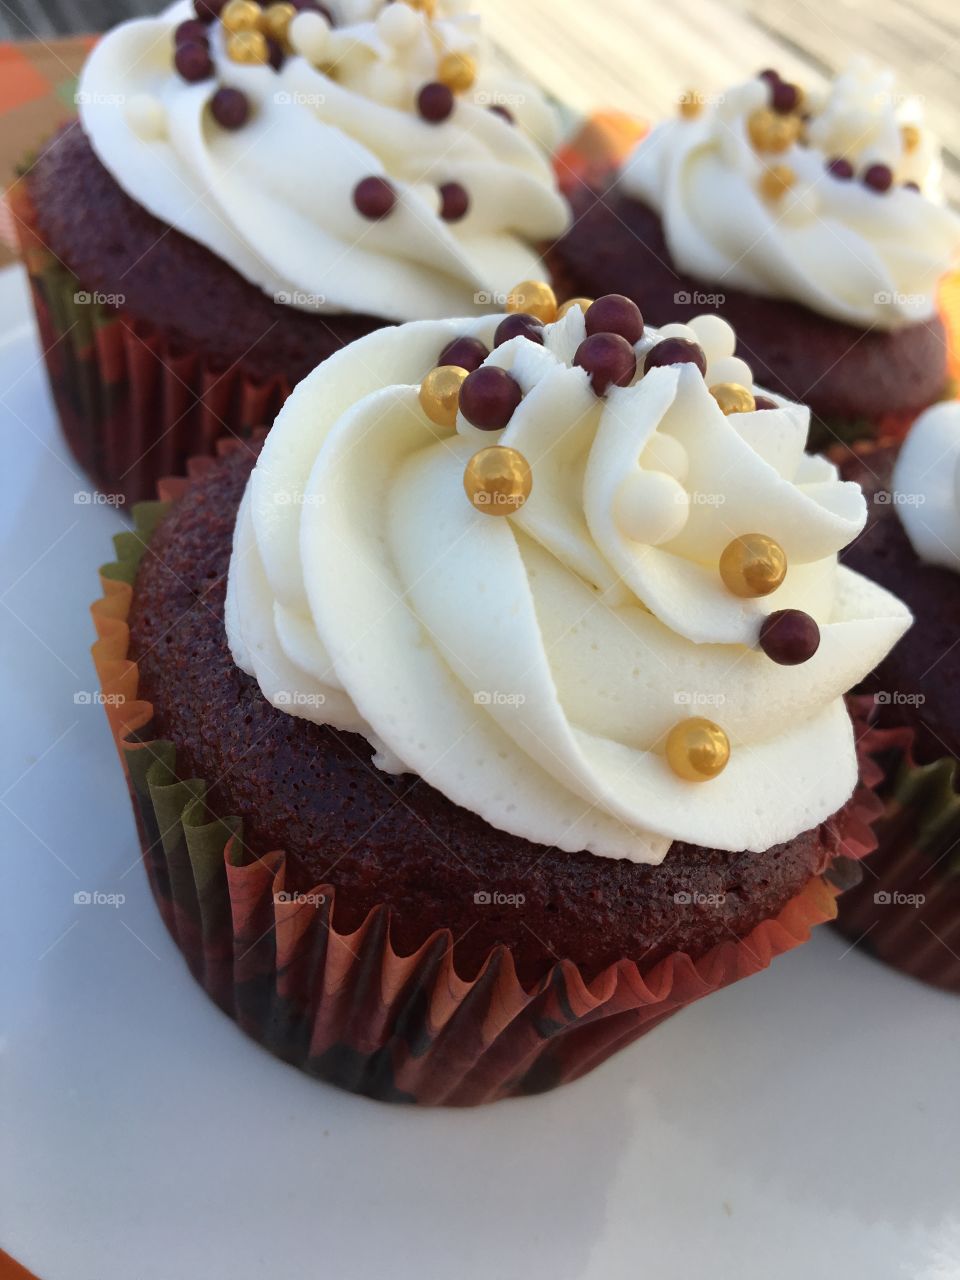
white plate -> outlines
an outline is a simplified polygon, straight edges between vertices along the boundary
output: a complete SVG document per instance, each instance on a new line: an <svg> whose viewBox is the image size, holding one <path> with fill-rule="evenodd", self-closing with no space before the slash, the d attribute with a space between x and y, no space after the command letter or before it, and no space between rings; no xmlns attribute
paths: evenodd
<svg viewBox="0 0 960 1280"><path fill-rule="evenodd" d="M294 1277L490 1280L694 1280L807 1280L811 1278L956 1280L960 1273L960 1000L925 988L853 952L829 929L761 974L681 1014L586 1079L546 1096L465 1112L420 1111L375 1104L317 1083L272 1059L243 1036L194 985L155 913L138 857L133 821L101 707L74 700L96 688L88 647L94 635L87 611L121 517L108 507L74 501L86 489L57 434L19 275L0 275L0 304L11 334L0 350L3 465L0 471L3 765L0 846L4 853L2 982L7 1136L0 1187L2 1245L46 1280L290 1280ZM126 895L122 906L74 905L82 890Z"/></svg>

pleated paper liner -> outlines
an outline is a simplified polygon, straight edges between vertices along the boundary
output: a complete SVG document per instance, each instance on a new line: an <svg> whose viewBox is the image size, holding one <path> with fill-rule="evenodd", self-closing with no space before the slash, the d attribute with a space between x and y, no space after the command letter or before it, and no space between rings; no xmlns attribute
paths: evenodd
<svg viewBox="0 0 960 1280"><path fill-rule="evenodd" d="M150 885L165 923L199 984L255 1041L314 1076L375 1099L432 1105L472 1105L542 1091L579 1077L683 1007L768 965L773 958L805 942L813 926L835 918L840 868L850 868L874 847L871 825L880 807L868 786L879 772L865 759L865 782L835 824L842 853L825 875L815 877L780 913L739 939L722 943L697 960L678 952L645 969L624 958L587 983L573 963L561 960L532 990L522 987L507 949L493 949L475 980L465 981L454 969L450 931L439 929L412 955L398 955L391 943L388 904L373 909L358 931L345 934L336 929L335 886L318 884L311 894L287 894L286 856L279 850L258 858L243 844L241 820L209 811L204 780L179 776L176 745L152 733L153 707L138 698L138 669L130 658L127 620L138 563L155 525L189 481L163 485L160 501L135 508L135 528L116 538L117 561L101 570L103 596L92 608L99 638L93 651L115 740L126 772ZM205 458L191 463L190 475L200 474L214 462Z"/></svg>
<svg viewBox="0 0 960 1280"><path fill-rule="evenodd" d="M950 755L922 765L913 756L914 732L908 727L872 732L871 748L885 767L885 778L878 790L886 805L874 829L879 846L869 859L867 875L843 897L837 924L840 930L861 948L903 972L960 995L960 762Z"/></svg>
<svg viewBox="0 0 960 1280"><path fill-rule="evenodd" d="M214 454L217 441L227 436L242 437L272 421L292 388L279 374L259 383L237 367L226 367L193 351L183 350L162 330L112 304L111 296L92 292L46 249L35 228L35 216L23 182L10 193L23 259L27 269L50 386L65 437L76 460L101 492L114 495L125 505L154 497L161 477L184 472L189 457Z"/></svg>

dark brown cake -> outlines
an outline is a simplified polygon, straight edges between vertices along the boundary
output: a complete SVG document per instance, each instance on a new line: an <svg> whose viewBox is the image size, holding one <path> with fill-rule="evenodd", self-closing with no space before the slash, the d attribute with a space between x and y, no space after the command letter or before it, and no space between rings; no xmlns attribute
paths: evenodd
<svg viewBox="0 0 960 1280"><path fill-rule="evenodd" d="M622 293L635 300L650 325L681 322L714 310L732 324L737 334L737 352L751 365L757 383L809 407L814 415L830 425L895 416L911 417L943 395L947 382L946 335L940 318L893 332L864 331L817 314L796 303L751 295L717 282L702 282L674 268L659 216L647 206L612 187L601 194L582 186L570 197L575 221L547 256L561 298Z"/></svg>
<svg viewBox="0 0 960 1280"><path fill-rule="evenodd" d="M891 728L906 724L915 731L915 757L922 762L960 753L960 642L960 582L953 571L922 561L913 549L899 517L897 504L892 499L892 473L897 454L896 445L863 445L855 452L844 450L841 459L842 475L862 485L868 503L868 522L861 536L841 553L845 564L891 591L907 604L916 618L911 628L862 686L864 692L875 694L879 726Z"/></svg>
<svg viewBox="0 0 960 1280"><path fill-rule="evenodd" d="M386 900L392 907L393 940L399 952L411 952L440 926L451 929L458 972L471 978L497 942L511 947L522 982L541 978L559 957L573 958L588 979L622 956L649 966L677 949L699 958L716 942L746 935L756 924L774 916L840 849L832 821L762 854L725 852L676 843L660 867L557 851L498 831L411 775L392 776L373 768L370 747L362 737L311 724L269 706L253 680L235 667L225 639L223 606L235 513L254 459L247 449L231 455L196 482L163 521L140 565L130 617L130 656L140 664L140 696L155 703L154 732L175 742L181 776L199 776L212 784L208 803L216 815L241 815L245 842L255 855L286 849L294 889L304 893L324 882L336 887L336 926L341 932L357 927L372 906ZM482 891L523 895L522 907L475 903ZM723 895L722 905L690 905L674 900L677 894Z"/></svg>
<svg viewBox="0 0 960 1280"><path fill-rule="evenodd" d="M390 321L363 315L320 315L277 303L207 248L160 221L127 195L98 159L79 123L68 125L44 147L25 179L41 239L90 293L123 294L122 310L168 332L187 350L202 352L224 367L239 362L254 381L280 375L293 386L324 359L347 344Z"/></svg>

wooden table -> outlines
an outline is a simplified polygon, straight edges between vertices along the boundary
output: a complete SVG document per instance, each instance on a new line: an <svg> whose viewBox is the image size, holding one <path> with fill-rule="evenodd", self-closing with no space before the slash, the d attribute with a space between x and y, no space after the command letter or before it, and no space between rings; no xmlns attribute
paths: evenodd
<svg viewBox="0 0 960 1280"><path fill-rule="evenodd" d="M478 0L477 8L486 9L493 34L555 95L584 111L607 105L655 120L671 110L680 92L691 87L714 91L770 64L811 84L858 52L867 52L897 71L903 90L924 96L928 122L944 139L948 195L960 203L960 142L956 106L960 96L960 5L954 0L671 0L656 5L653 0ZM46 38L59 33L104 29L127 16L154 13L163 5L156 0L0 0L0 38Z"/></svg>

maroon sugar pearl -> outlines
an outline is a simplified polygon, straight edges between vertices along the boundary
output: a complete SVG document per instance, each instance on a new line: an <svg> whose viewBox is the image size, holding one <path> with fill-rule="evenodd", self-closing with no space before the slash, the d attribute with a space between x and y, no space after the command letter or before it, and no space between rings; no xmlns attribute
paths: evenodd
<svg viewBox="0 0 960 1280"><path fill-rule="evenodd" d="M586 334L591 335L599 333L612 333L617 334L633 345L643 336L644 322L640 310L634 302L626 296L617 294L607 294L594 301L585 313Z"/></svg>
<svg viewBox="0 0 960 1280"><path fill-rule="evenodd" d="M542 321L531 315L524 313L512 313L500 322L495 333L494 342L494 347L498 347L510 340L517 337L522 337L539 345L544 345L544 326Z"/></svg>
<svg viewBox="0 0 960 1280"><path fill-rule="evenodd" d="M273 38L269 36L267 40L268 50L268 60L269 64L275 71L279 71L283 66L286 59L286 55L281 43Z"/></svg>
<svg viewBox="0 0 960 1280"><path fill-rule="evenodd" d="M781 82L781 78L779 72L772 68L767 68L758 73L758 78L765 81L772 86Z"/></svg>
<svg viewBox="0 0 960 1280"><path fill-rule="evenodd" d="M468 374L461 387L460 396L460 409L467 421L481 430L499 430L507 425L522 399L521 387L511 375L504 370L494 366L484 366Z"/></svg>
<svg viewBox="0 0 960 1280"><path fill-rule="evenodd" d="M447 120L453 111L455 100L452 90L445 84L438 82L432 82L423 86L418 95L417 106L421 118L430 123L436 124Z"/></svg>
<svg viewBox="0 0 960 1280"><path fill-rule="evenodd" d="M218 89L211 100L211 113L218 124L225 129L232 130L241 128L249 118L250 106L247 96L236 88L223 86Z"/></svg>
<svg viewBox="0 0 960 1280"><path fill-rule="evenodd" d="M501 117L507 123L511 125L515 125L515 117L506 107L498 104L493 104L488 109L493 113Z"/></svg>
<svg viewBox="0 0 960 1280"><path fill-rule="evenodd" d="M182 78L189 83L194 83L204 80L212 75L214 70L208 47L204 44L196 42L189 42L177 46L174 59L176 69Z"/></svg>
<svg viewBox="0 0 960 1280"><path fill-rule="evenodd" d="M457 221L463 218L469 210L470 200L467 191L460 183L450 182L441 185L439 189L441 200L440 217L446 221Z"/></svg>
<svg viewBox="0 0 960 1280"><path fill-rule="evenodd" d="M870 189L878 193L883 193L889 190L893 182L893 172L887 165L878 163L869 166L862 175L863 184Z"/></svg>
<svg viewBox="0 0 960 1280"><path fill-rule="evenodd" d="M834 177L841 180L849 180L853 178L854 174L854 168L850 161L843 157L834 157L827 161L826 168L829 173Z"/></svg>
<svg viewBox="0 0 960 1280"><path fill-rule="evenodd" d="M195 43L206 44L208 38L207 25L198 18L181 22L176 28L174 34L175 48L184 43L194 42Z"/></svg>
<svg viewBox="0 0 960 1280"><path fill-rule="evenodd" d="M789 114L794 111L799 101L799 94L795 85L779 80L770 85L770 99L772 109L779 114Z"/></svg>
<svg viewBox="0 0 960 1280"><path fill-rule="evenodd" d="M226 3L226 0L194 0L194 8L198 18L201 22L210 23L218 19Z"/></svg>
<svg viewBox="0 0 960 1280"><path fill-rule="evenodd" d="M371 220L379 220L389 215L394 209L396 202L396 191L388 180L379 176L371 176L360 181L356 186L353 193L354 204L360 214Z"/></svg>
<svg viewBox="0 0 960 1280"><path fill-rule="evenodd" d="M632 346L624 337L614 333L596 333L586 338L577 349L573 364L582 368L589 374L592 387L597 396L603 396L611 386L627 386L632 382L637 370L637 358Z"/></svg>
<svg viewBox="0 0 960 1280"><path fill-rule="evenodd" d="M479 368L490 353L484 343L475 338L465 336L453 340L441 352L437 362L438 366L451 365L459 367L471 372Z"/></svg>
<svg viewBox="0 0 960 1280"><path fill-rule="evenodd" d="M648 351L645 358L644 371L648 372L653 368L665 367L677 364L692 363L696 365L702 375L706 376L707 360L702 348L696 342L679 337L664 338Z"/></svg>
<svg viewBox="0 0 960 1280"><path fill-rule="evenodd" d="M791 666L806 662L814 656L820 644L820 630L814 618L800 609L783 609L772 613L766 617L760 628L759 643L762 650L770 659L780 665Z"/></svg>
<svg viewBox="0 0 960 1280"><path fill-rule="evenodd" d="M757 411L766 410L775 410L780 407L775 401L768 397L763 395L757 395L755 398L755 408Z"/></svg>

